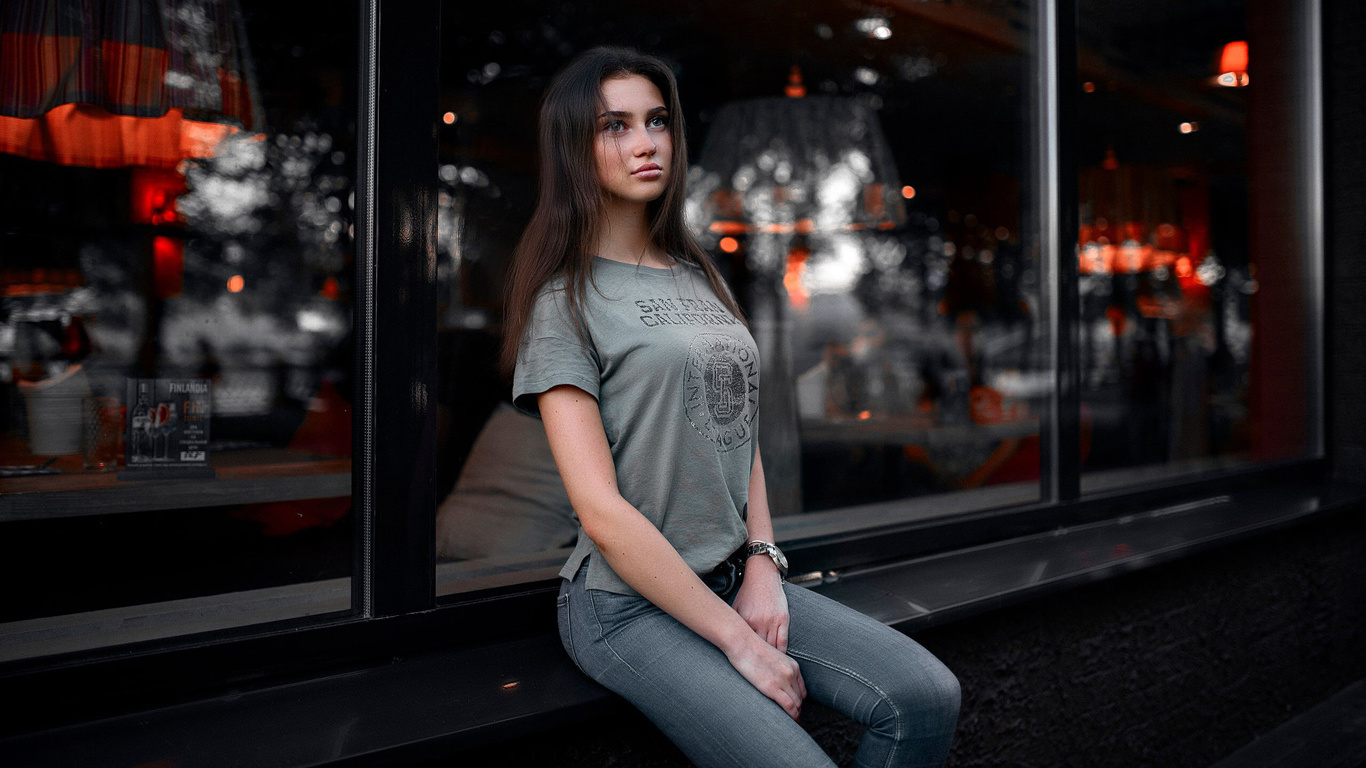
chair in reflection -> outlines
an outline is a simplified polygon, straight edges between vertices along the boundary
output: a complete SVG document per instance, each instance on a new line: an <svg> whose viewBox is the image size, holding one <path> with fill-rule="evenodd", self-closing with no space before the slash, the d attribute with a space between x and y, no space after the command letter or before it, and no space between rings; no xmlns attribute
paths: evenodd
<svg viewBox="0 0 1366 768"><path fill-rule="evenodd" d="M442 558L460 560L534 553L570 545L575 541L577 525L540 420L522 413L506 402L499 402L476 439L453 490L440 504L436 525L437 554Z"/></svg>

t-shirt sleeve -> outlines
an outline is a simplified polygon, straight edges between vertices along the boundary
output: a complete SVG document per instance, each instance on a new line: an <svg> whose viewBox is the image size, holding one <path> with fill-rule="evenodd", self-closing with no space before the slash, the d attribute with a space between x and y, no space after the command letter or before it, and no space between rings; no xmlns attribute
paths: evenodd
<svg viewBox="0 0 1366 768"><path fill-rule="evenodd" d="M566 293L563 289L548 287L538 293L518 355L513 378L513 403L520 411L540 418L536 396L558 385L574 385L596 398L599 394L600 370L598 355L589 342L582 339L569 312Z"/></svg>

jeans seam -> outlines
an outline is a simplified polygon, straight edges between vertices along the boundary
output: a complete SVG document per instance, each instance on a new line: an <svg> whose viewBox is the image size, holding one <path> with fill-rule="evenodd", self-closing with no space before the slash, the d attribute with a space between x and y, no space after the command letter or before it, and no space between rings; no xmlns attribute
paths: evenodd
<svg viewBox="0 0 1366 768"><path fill-rule="evenodd" d="M562 608L565 612L566 630L564 639L567 646L566 651L576 666L582 668L575 650L575 644L573 640L573 620L570 597L567 592L564 596Z"/></svg>
<svg viewBox="0 0 1366 768"><path fill-rule="evenodd" d="M826 667L846 675L860 682L875 691L882 700L892 709L896 725L893 744L883 765L891 766L901 743L902 716L899 708L893 699L888 695L875 683L853 670L832 662L817 658L811 655L796 651L789 647L788 654Z"/></svg>
<svg viewBox="0 0 1366 768"><path fill-rule="evenodd" d="M607 639L602 622L597 610L596 602L593 598L588 589L584 590L585 595L588 599L589 607L592 612L598 635L601 639L603 644L620 663L632 672L636 676L643 680L647 680L640 672L633 667L615 650Z"/></svg>

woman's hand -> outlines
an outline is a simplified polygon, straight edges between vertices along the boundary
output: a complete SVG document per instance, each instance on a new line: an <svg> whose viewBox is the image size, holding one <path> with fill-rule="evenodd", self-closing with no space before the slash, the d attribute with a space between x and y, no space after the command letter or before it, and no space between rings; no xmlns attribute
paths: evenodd
<svg viewBox="0 0 1366 768"><path fill-rule="evenodd" d="M797 663L761 639L757 634L746 634L734 649L723 649L733 667L760 692L778 704L795 720L799 721L802 702L806 696L806 690Z"/></svg>
<svg viewBox="0 0 1366 768"><path fill-rule="evenodd" d="M772 560L764 556L755 556L748 559L744 578L732 606L761 639L781 653L786 653L788 642L789 614L786 598L779 573Z"/></svg>

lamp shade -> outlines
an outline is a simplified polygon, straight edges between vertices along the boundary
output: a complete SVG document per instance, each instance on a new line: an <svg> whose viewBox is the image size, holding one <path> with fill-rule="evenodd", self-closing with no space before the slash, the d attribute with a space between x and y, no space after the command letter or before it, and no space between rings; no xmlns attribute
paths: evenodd
<svg viewBox="0 0 1366 768"><path fill-rule="evenodd" d="M1219 85L1230 87L1242 87L1249 84L1248 68L1249 64L1249 50L1247 41L1234 41L1226 44L1221 51L1218 75L1216 81Z"/></svg>
<svg viewBox="0 0 1366 768"><path fill-rule="evenodd" d="M1226 44L1222 49L1219 68L1220 74L1239 73L1246 72L1248 68L1249 56L1248 43L1244 41L1235 41Z"/></svg>
<svg viewBox="0 0 1366 768"><path fill-rule="evenodd" d="M261 118L240 11L233 0L142 0L138 2L102 2L98 0L6 0L0 16L0 151L37 160L94 167L149 166L174 167L182 158L207 156L229 131L260 129Z"/></svg>
<svg viewBox="0 0 1366 768"><path fill-rule="evenodd" d="M719 109L690 180L690 218L698 228L721 236L757 232L806 234L892 228L905 221L905 207L895 163L873 109L859 99L840 97L773 98L733 102Z"/></svg>

